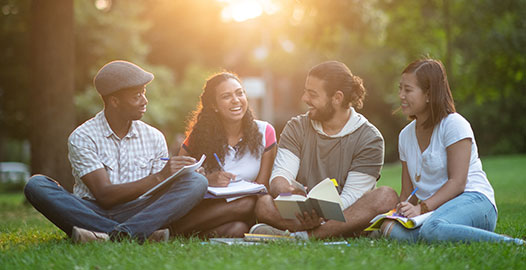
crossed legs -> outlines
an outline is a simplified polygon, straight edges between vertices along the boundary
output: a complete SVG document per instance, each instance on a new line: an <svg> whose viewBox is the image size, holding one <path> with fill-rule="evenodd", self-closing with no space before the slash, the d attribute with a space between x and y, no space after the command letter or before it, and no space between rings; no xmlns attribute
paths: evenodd
<svg viewBox="0 0 526 270"><path fill-rule="evenodd" d="M309 236L320 239L343 236L344 237L355 237L360 236L362 232L369 224L370 220L380 213L384 213L394 208L398 202L398 197L395 191L391 188L383 186L366 193L352 205L343 211L347 222L342 222L331 220L327 221L322 225L312 230L308 231ZM274 204L273 199L270 195L264 195L258 200L255 211L258 221L272 226L279 229L293 231L291 232L304 230L301 225L296 219L282 219Z"/></svg>
<svg viewBox="0 0 526 270"><path fill-rule="evenodd" d="M190 210L202 200L207 187L207 181L205 177L196 173L191 173L180 178L164 192L145 199L139 199L120 205L108 210L100 208L95 202L78 198L61 187L57 182L50 178L42 175L34 175L28 182L24 190L27 199L36 209L67 234L70 236L74 225L88 230L108 233L113 232L121 232L135 238L144 239L157 229L163 227L187 214Z"/></svg>
<svg viewBox="0 0 526 270"><path fill-rule="evenodd" d="M250 196L227 202L222 199L207 199L202 201L184 217L170 225L170 231L174 234L187 236L191 235L208 236L237 237L243 237L245 232L253 225L255 219L253 210L256 202L256 196Z"/></svg>
<svg viewBox="0 0 526 270"><path fill-rule="evenodd" d="M397 222L387 221L382 224L382 231L385 236L394 239L406 241L413 243L418 241L435 242L439 241L462 242L477 242L481 241L496 242L513 242L517 244L525 243L523 240L494 233L497 219L497 212L493 205L486 196L478 192L464 192L437 208L429 218L425 220L422 226L418 228L410 230L405 228Z"/></svg>

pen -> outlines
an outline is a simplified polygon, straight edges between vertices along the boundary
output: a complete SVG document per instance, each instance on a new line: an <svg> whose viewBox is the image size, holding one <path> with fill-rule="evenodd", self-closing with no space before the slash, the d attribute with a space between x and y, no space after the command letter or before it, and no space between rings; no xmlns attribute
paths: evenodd
<svg viewBox="0 0 526 270"><path fill-rule="evenodd" d="M415 188L404 202L406 202L407 203L412 197L416 192L418 189L416 186ZM404 215L403 213L398 213L398 211L396 211L393 215L405 216ZM400 204L399 203L395 209L398 209Z"/></svg>
<svg viewBox="0 0 526 270"><path fill-rule="evenodd" d="M213 153L214 156L218 164L222 171L226 171L225 170L221 163L219 158L216 153ZM231 182L237 182L241 180L241 179L238 180L234 179L230 179Z"/></svg>
<svg viewBox="0 0 526 270"><path fill-rule="evenodd" d="M416 187L409 196L404 202L408 202L416 192L418 189L418 187Z"/></svg>
<svg viewBox="0 0 526 270"><path fill-rule="evenodd" d="M221 170L225 171L221 163L219 158L218 157L216 153L213 153L214 156L218 164L221 169Z"/></svg>
<svg viewBox="0 0 526 270"><path fill-rule="evenodd" d="M169 158L162 157L161 159L160 157L160 160L165 161L167 161L171 159Z"/></svg>

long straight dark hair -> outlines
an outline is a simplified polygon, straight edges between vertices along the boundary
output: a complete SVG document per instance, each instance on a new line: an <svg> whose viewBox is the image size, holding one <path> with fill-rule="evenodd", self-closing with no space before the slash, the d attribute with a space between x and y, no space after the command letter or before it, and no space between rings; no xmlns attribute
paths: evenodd
<svg viewBox="0 0 526 270"><path fill-rule="evenodd" d="M454 102L448 81L445 69L442 63L438 60L427 58L421 59L411 63L403 70L402 74L408 74L412 73L416 75L419 86L429 98L429 102L427 108L430 113L428 119L421 125L425 128L432 128L437 124L445 117L449 114L456 112ZM416 119L415 115L410 115L410 119Z"/></svg>

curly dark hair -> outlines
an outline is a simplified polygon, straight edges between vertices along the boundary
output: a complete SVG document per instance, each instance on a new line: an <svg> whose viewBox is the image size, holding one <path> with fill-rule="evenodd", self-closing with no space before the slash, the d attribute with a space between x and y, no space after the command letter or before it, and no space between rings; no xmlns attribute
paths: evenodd
<svg viewBox="0 0 526 270"><path fill-rule="evenodd" d="M199 158L204 153L207 157L204 164L205 171L209 173L220 169L219 165L213 156L214 152L217 154L221 162L224 162L225 155L228 143L225 130L219 115L213 110L216 103L216 89L221 83L230 79L234 79L241 84L241 80L234 73L228 72L220 72L208 78L203 88L199 103L196 110L192 112L190 120L187 125L186 134L188 141L188 150L190 155L195 158ZM242 128L243 138L236 146L236 157L248 151L254 156L258 156L262 150L262 136L258 129L257 125L254 121L253 113L248 107L246 112L242 119Z"/></svg>

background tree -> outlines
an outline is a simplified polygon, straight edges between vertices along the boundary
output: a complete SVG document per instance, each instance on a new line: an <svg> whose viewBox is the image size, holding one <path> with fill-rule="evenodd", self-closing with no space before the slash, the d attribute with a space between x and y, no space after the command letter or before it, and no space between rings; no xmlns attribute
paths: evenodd
<svg viewBox="0 0 526 270"><path fill-rule="evenodd" d="M460 112L468 116L473 127L477 132L477 138L482 144L481 150L482 154L526 153L526 118L523 114L526 110L526 1L517 1L506 0L502 1L478 1L471 3L464 3L463 8L455 7L456 14L453 22L460 30L453 41L453 46L456 50L454 67L457 85L457 100L460 104Z"/></svg>
<svg viewBox="0 0 526 270"><path fill-rule="evenodd" d="M29 108L28 101L29 87L30 83L29 78L29 43L30 37L29 32L30 4L30 0L0 0L0 6L1 10L0 17L0 123L0 161L4 161L8 160L13 161L29 162L29 156L24 156L23 144L15 142L23 140L29 136L29 121L27 112Z"/></svg>
<svg viewBox="0 0 526 270"><path fill-rule="evenodd" d="M71 190L72 184L71 169L67 157L67 139L75 124L73 101L74 87L74 39L73 0L57 0L55 1L33 1L31 8L31 68L31 87L28 101L29 105L31 124L30 140L31 144L31 159L32 171L47 175L58 180L67 188Z"/></svg>

